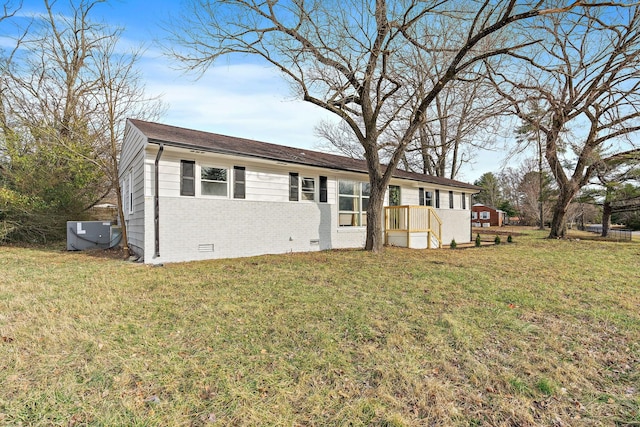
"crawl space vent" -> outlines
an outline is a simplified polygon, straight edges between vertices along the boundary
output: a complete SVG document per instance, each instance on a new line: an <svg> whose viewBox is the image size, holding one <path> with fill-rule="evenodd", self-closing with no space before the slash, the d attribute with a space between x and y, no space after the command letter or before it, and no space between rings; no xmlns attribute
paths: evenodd
<svg viewBox="0 0 640 427"><path fill-rule="evenodd" d="M198 251L201 252L213 252L214 250L214 244L199 244L198 247Z"/></svg>

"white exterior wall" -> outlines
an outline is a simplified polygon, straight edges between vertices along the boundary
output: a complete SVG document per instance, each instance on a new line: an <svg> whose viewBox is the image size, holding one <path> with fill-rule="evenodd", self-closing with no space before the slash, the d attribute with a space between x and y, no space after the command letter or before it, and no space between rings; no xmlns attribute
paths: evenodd
<svg viewBox="0 0 640 427"><path fill-rule="evenodd" d="M159 162L159 194L160 256L155 258L154 213L154 163L158 149L158 145L152 144L138 154L132 155L131 166L139 165L134 182L136 197L134 212L128 220L130 233L129 244L137 254L143 255L146 263L159 263L321 250L337 248L363 248L366 237L366 227L338 227L338 182L342 179L364 182L368 180L366 174L344 172L298 165L284 165L252 158L197 153L166 146ZM469 203L464 211L460 209L461 189L453 189L457 208L449 209L448 192L450 188L440 187L441 209L436 210L443 221L442 244L449 244L454 237L458 243L470 241L471 229ZM227 197L204 196L200 194L199 176L201 165L228 169ZM315 179L316 201L289 201L289 172L297 172L300 178L310 177ZM196 161L196 196L180 196L180 163L181 159ZM401 186L401 205L417 205L419 201L419 186L435 193L435 186L431 184L395 179L390 184ZM245 199L233 199L233 166L245 166ZM328 177L328 203L318 203L320 175ZM387 194L384 205L389 204Z"/></svg>
<svg viewBox="0 0 640 427"><path fill-rule="evenodd" d="M456 243L467 243L471 241L471 229L470 210L452 209L436 209L436 212L442 220L442 236L441 238L443 245L449 245L452 239L455 239Z"/></svg>
<svg viewBox="0 0 640 427"><path fill-rule="evenodd" d="M160 201L160 257L145 258L146 263L174 262L218 258L227 258L293 252L315 251L324 249L362 247L364 243L364 229L352 230L337 230L333 224L337 224L337 206L323 203L275 202L226 199L215 200L190 197L162 197ZM152 209L154 199L150 198L148 205ZM154 243L151 237L149 244Z"/></svg>
<svg viewBox="0 0 640 427"><path fill-rule="evenodd" d="M124 216L127 230L128 244L129 248L135 253L140 256L144 256L145 240L145 209L144 188L146 180L144 174L145 153L146 137L134 127L128 126L126 135L122 147L119 164L119 180L123 194L123 198L128 198L126 185L121 185L126 182L131 178L131 183L133 190L133 199L132 208L129 210L129 202L123 203L124 207Z"/></svg>
<svg viewBox="0 0 640 427"><path fill-rule="evenodd" d="M364 247L366 227L338 227L337 182L338 178L332 171L295 165L272 165L249 159L218 156L214 161L210 156L176 151L166 147L159 163L160 257L155 257L154 226L153 211L154 207L153 164L157 150L152 145L147 150L145 196L145 208L146 212L145 263L158 263L308 251L342 248ZM227 197L204 196L200 194L199 177L201 166L220 167L228 170ZM289 201L289 172L298 172L300 179L308 177L314 178L316 187L316 201ZM180 196L180 160L192 160L196 162L196 196ZM245 166L245 199L233 199L233 166ZM319 178L327 175L327 203L319 203ZM365 181L367 175L340 173L341 179Z"/></svg>

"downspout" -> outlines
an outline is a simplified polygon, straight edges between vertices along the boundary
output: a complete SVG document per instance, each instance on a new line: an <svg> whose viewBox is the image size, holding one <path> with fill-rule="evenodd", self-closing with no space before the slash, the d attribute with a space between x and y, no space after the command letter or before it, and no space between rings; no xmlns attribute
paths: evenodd
<svg viewBox="0 0 640 427"><path fill-rule="evenodd" d="M154 171L155 175L154 190L154 211L155 245L155 250L154 259L160 256L159 226L159 162L164 148L164 144L160 143L158 152L155 161L155 166Z"/></svg>

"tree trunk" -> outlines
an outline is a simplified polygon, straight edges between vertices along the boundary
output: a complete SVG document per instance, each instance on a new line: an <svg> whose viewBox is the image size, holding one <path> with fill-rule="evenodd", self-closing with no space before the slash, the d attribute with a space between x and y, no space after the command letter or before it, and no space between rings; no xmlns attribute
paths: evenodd
<svg viewBox="0 0 640 427"><path fill-rule="evenodd" d="M384 216L384 200L386 189L386 184L382 178L370 178L371 190L367 212L367 232L365 249L375 252L382 252L384 245L384 228L383 224Z"/></svg>
<svg viewBox="0 0 640 427"><path fill-rule="evenodd" d="M610 201L606 201L603 206L602 229L601 237L607 237L609 232L611 219L612 209Z"/></svg>
<svg viewBox="0 0 640 427"><path fill-rule="evenodd" d="M559 196L553 211L553 216L551 224L551 230L548 238L565 238L567 227L565 219L568 208L577 191L567 188L561 188Z"/></svg>

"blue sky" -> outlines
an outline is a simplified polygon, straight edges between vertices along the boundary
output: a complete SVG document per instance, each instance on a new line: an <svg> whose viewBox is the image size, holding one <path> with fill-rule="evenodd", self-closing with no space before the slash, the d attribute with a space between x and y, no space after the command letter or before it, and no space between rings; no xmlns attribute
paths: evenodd
<svg viewBox="0 0 640 427"><path fill-rule="evenodd" d="M320 108L294 98L288 85L277 71L262 64L245 60L241 62L221 61L200 77L175 70L176 64L162 54L157 42L165 36L162 27L179 17L181 1L159 0L113 0L108 3L97 5L92 14L93 19L124 28L122 42L136 46L143 46L146 50L140 66L145 78L147 95L160 95L168 108L160 121L167 124L309 149L319 149L321 142L314 134L314 128L322 120L337 121L336 117ZM486 171L498 172L500 165L497 153L480 153L475 165L466 165L458 179L471 183ZM26 15L44 11L43 2L39 0L25 0L21 12ZM59 0L54 9L59 10L69 4L67 0Z"/></svg>

